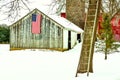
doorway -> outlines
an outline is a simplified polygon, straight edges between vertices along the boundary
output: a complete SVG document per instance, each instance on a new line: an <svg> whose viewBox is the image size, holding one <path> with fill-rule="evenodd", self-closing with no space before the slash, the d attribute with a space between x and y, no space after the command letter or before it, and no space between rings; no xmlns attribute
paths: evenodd
<svg viewBox="0 0 120 80"><path fill-rule="evenodd" d="M77 39L79 44L81 41L81 34L77 34Z"/></svg>
<svg viewBox="0 0 120 80"><path fill-rule="evenodd" d="M68 31L68 49L71 49L71 31Z"/></svg>

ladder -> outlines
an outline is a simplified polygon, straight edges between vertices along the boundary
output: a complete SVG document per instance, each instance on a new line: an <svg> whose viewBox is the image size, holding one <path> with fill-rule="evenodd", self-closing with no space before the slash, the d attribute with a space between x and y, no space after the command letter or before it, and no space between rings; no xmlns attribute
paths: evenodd
<svg viewBox="0 0 120 80"><path fill-rule="evenodd" d="M89 0L89 5L88 9L87 16L85 23L84 29L84 33L82 45L82 48L80 57L77 69L76 76L77 78L77 73L86 73L87 71L87 77L89 74L89 72L93 72L92 67L93 66L92 63L93 56L94 50L94 45L96 37L97 20L100 9L99 9L101 4L101 0Z"/></svg>

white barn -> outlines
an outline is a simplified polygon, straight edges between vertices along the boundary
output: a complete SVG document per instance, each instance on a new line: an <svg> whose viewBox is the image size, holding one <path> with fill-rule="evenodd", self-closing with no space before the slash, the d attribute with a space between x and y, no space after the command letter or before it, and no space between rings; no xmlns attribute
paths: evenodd
<svg viewBox="0 0 120 80"><path fill-rule="evenodd" d="M63 51L73 48L77 42L77 34L82 34L83 32L84 31L77 26L66 19L62 17L58 16L56 16L48 15L37 9L35 9L29 13L19 20L10 26L10 50L14 50L27 49L49 49ZM33 14L37 14L35 15L41 14L41 18L40 29L41 32L36 34L32 33L32 18Z"/></svg>

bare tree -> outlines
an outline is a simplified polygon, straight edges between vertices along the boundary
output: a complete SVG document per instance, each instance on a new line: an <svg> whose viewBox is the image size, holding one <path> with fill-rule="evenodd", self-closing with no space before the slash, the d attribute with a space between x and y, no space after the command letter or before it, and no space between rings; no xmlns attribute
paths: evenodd
<svg viewBox="0 0 120 80"><path fill-rule="evenodd" d="M0 14L2 14L7 15L6 19L9 19L13 21L17 18L16 17L20 16L20 14L19 14L22 9L24 9L30 11L30 8L28 6L29 0L0 0Z"/></svg>
<svg viewBox="0 0 120 80"><path fill-rule="evenodd" d="M102 9L101 7L102 12L109 13L109 14L111 17L111 19L118 13L120 12L120 0L102 0L102 4L103 2L102 7Z"/></svg>
<svg viewBox="0 0 120 80"><path fill-rule="evenodd" d="M66 5L66 0L52 0L51 4L48 5L49 7L50 12L52 10L54 12L56 12L52 14L55 14L60 15L60 14L64 9L65 11Z"/></svg>

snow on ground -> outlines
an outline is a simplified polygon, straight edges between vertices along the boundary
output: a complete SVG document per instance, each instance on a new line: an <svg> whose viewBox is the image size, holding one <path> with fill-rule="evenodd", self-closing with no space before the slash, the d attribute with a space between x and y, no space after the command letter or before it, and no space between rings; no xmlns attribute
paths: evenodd
<svg viewBox="0 0 120 80"><path fill-rule="evenodd" d="M86 74L79 74L78 78L77 76L76 78L75 75L78 64L80 53L81 44L77 44L74 48L68 51L63 52L46 50L39 50L33 51L29 50L11 51L9 51L9 45L7 44L0 44L0 80L120 80L120 63L119 65L120 57L120 53L115 53L108 55L108 60L104 60L104 55L101 53L95 53L94 56L94 73L91 73L88 78Z"/></svg>

